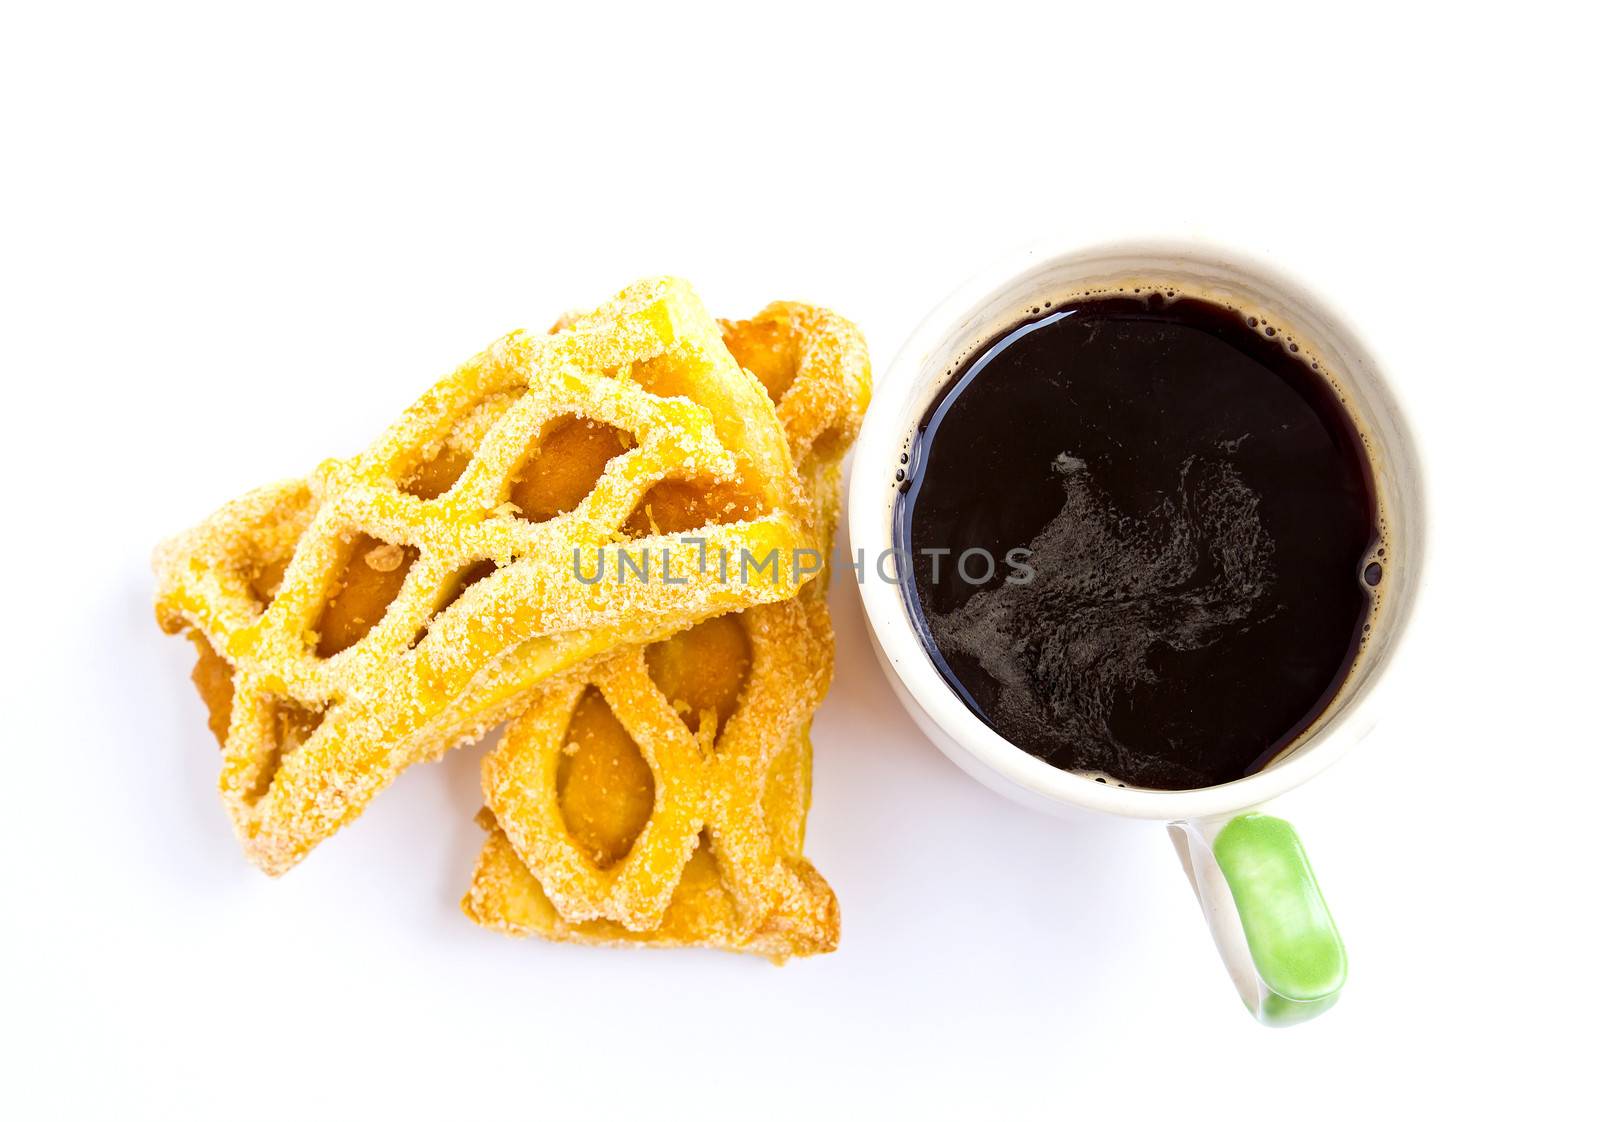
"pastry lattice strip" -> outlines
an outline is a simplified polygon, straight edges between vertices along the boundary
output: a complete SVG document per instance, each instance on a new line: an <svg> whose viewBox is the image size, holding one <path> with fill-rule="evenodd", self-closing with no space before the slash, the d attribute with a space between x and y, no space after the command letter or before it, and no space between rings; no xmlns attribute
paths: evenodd
<svg viewBox="0 0 1600 1122"><path fill-rule="evenodd" d="M157 551L158 616L167 630L195 629L233 671L221 790L246 851L266 872L281 873L348 820L405 767L477 736L521 706L531 685L598 652L672 633L702 617L793 594L789 567L724 577L700 559L720 554L789 557L812 546L811 516L771 406L757 383L738 368L694 294L680 281L642 282L557 335L509 335L429 391L370 450L351 461L327 461L306 484L286 484L250 495ZM668 562L677 580L584 581L582 559L629 537L627 523L665 480L732 496L723 520L699 528L700 543L647 533L626 549ZM524 516L507 497L553 429L576 420L623 434L629 446L612 456L577 505L538 522ZM356 563L403 574L380 619L359 621L349 646L331 652L317 630ZM444 486L429 478L448 456L457 462Z"/></svg>

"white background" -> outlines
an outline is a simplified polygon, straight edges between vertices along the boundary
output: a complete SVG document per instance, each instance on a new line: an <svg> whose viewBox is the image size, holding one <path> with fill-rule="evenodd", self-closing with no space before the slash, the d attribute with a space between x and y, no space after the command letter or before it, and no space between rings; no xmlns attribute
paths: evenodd
<svg viewBox="0 0 1600 1122"><path fill-rule="evenodd" d="M0 1111L12 1117L796 1117L867 1108L908 1117L1359 1115L1589 1102L1595 995L1591 799L1596 769L1595 352L1594 28L1575 5L1408 6L1120 4L729 7L573 5L560 10L378 7L8 8L0 27L0 346L4 346L5 690ZM836 583L839 674L818 720L809 852L843 903L841 950L785 967L707 952L624 953L512 941L471 926L456 909L477 846L477 748L406 774L360 821L279 882L244 863L214 792L217 753L187 680L192 652L152 623L149 549L240 491L358 449L422 388L488 341L658 271L688 276L718 313L742 315L779 296L831 304L861 323L881 369L921 314L978 265L1029 239L1205 234L1303 273L1363 328L1410 406L1429 464L1434 514L1429 592L1379 730L1343 764L1280 804L1305 837L1352 954L1345 999L1322 1021L1284 1032L1258 1028L1239 1007L1159 826L1036 817L977 787L915 733L870 658L852 584Z"/></svg>

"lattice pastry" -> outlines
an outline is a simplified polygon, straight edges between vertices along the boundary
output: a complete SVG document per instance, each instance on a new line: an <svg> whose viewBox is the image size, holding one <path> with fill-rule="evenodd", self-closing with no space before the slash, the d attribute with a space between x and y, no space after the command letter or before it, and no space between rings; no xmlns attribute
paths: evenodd
<svg viewBox="0 0 1600 1122"><path fill-rule="evenodd" d="M224 748L222 795L248 856L268 873L280 874L353 817L405 767L470 741L526 705L531 686L613 647L666 637L705 617L794 595L793 565L725 573L701 563L708 553L788 558L815 546L812 510L767 394L734 360L697 298L683 281L640 282L555 335L511 334L429 390L365 454L322 464L310 478L253 492L157 550L158 620L170 632L189 630L201 652L195 675ZM621 551L668 569L674 579L597 579L602 554ZM663 521L695 529L699 545L660 531Z"/></svg>
<svg viewBox="0 0 1600 1122"><path fill-rule="evenodd" d="M762 953L776 959L830 951L838 941L838 910L833 891L801 853L810 788L809 722L832 673L832 634L820 580L811 582L795 599L716 617L659 642L614 652L547 682L484 763L485 807L479 819L490 832L462 907L473 920L508 933L595 944L696 945ZM753 320L723 324L728 347L771 393L819 515L819 535L827 541L837 518L838 465L857 432L871 388L866 349L855 327L830 312L793 304L774 304Z"/></svg>

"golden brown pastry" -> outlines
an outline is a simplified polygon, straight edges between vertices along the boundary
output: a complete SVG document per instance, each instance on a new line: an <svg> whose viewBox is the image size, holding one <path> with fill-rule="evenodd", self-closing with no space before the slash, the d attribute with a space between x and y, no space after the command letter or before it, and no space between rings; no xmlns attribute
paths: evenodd
<svg viewBox="0 0 1600 1122"><path fill-rule="evenodd" d="M486 807L479 819L490 832L462 907L475 922L509 933L582 943L720 947L782 958L830 951L838 944L838 908L831 888L801 854L810 789L809 722L832 674L832 633L820 580L809 583L795 599L716 617L655 643L619 650L559 676L540 688L484 765ZM837 520L839 465L860 425L871 387L865 343L852 325L830 312L795 304L774 304L750 321L723 324L728 347L772 395L817 514L817 531L826 548Z"/></svg>
<svg viewBox="0 0 1600 1122"><path fill-rule="evenodd" d="M663 279L638 283L556 335L508 335L429 391L363 455L324 463L310 478L255 491L157 550L158 618L166 631L191 633L201 654L194 677L224 743L222 795L247 855L267 873L281 873L352 818L405 767L468 741L527 706L534 685L614 647L658 640L713 615L794 595L796 574L787 565L740 580L697 565L703 549L788 556L816 545L811 508L769 398L732 358L717 328L686 283ZM588 581L598 553L620 549L668 562L678 581ZM702 547L660 529L669 516L705 540Z"/></svg>

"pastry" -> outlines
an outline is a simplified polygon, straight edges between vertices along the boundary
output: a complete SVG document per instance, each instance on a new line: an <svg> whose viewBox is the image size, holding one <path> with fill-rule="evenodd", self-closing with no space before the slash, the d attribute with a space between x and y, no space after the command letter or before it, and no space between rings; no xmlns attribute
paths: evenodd
<svg viewBox="0 0 1600 1122"><path fill-rule="evenodd" d="M326 461L309 478L254 491L157 551L157 619L168 632L189 632L200 651L195 677L223 741L222 796L248 857L270 874L280 874L360 812L403 768L471 740L524 707L538 682L606 651L670 636L706 617L791 596L805 576L787 564L731 576L700 563L709 554L794 557L815 546L814 515L769 398L732 358L718 330L686 283L665 279L639 283L558 333L537 337L514 332L425 393L370 449L353 459ZM623 552L671 570L674 580L615 579ZM698 544L661 528L694 529ZM591 581L608 555L611 574Z"/></svg>
<svg viewBox="0 0 1600 1122"><path fill-rule="evenodd" d="M764 954L774 959L830 951L838 941L838 911L833 891L801 853L810 788L809 722L832 674L832 633L820 579L792 599L715 617L661 641L609 653L539 687L483 766L486 806L479 820L490 832L462 906L472 920L507 933L580 943L716 947ZM837 520L839 464L855 435L871 388L865 345L852 325L829 311L777 303L750 321L723 324L728 346L773 396L826 544Z"/></svg>

